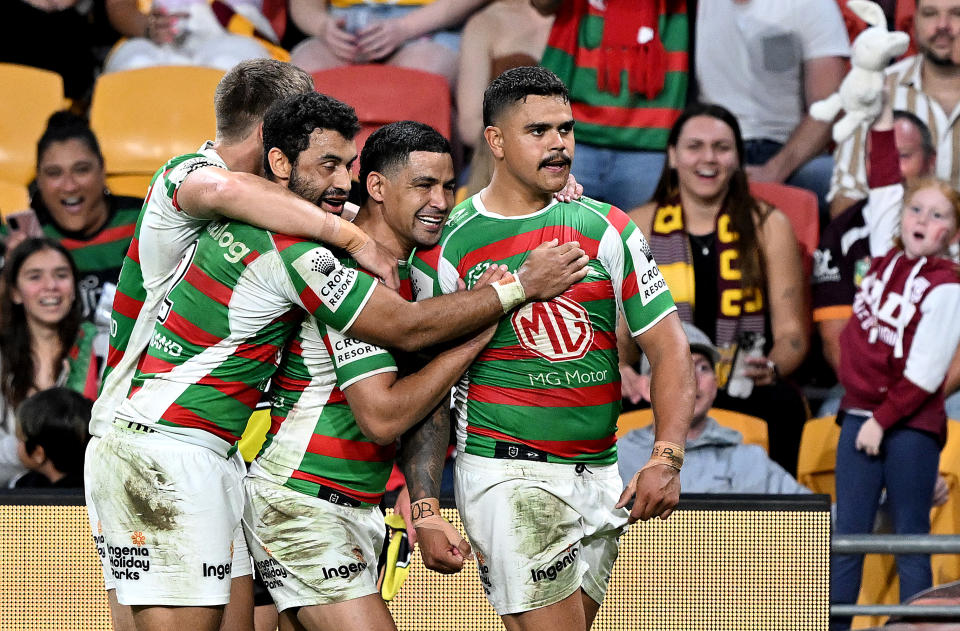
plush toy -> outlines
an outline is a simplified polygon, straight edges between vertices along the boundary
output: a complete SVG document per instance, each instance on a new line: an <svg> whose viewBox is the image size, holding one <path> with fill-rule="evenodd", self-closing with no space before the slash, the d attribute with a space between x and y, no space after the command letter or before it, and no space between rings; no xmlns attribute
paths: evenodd
<svg viewBox="0 0 960 631"><path fill-rule="evenodd" d="M833 125L833 140L840 143L854 133L858 126L871 124L881 111L884 86L884 69L891 59L904 53L909 45L909 35L898 31L887 32L885 12L878 4L868 0L849 0L847 6L870 26L857 37L852 46L851 69L841 84L839 91L811 105L809 111L813 118L826 122L832 121L842 109L846 114Z"/></svg>

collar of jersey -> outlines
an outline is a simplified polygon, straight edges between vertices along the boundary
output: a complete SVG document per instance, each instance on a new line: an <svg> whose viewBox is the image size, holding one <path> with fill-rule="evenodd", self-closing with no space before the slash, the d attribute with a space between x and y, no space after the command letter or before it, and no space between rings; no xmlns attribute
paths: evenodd
<svg viewBox="0 0 960 631"><path fill-rule="evenodd" d="M537 216L546 212L553 208L558 202L556 198L552 198L551 202L543 208L528 214L513 216L506 216L486 210L481 198L482 190L474 195L472 202L474 207L480 215L494 219L503 220L521 220L531 218Z"/></svg>

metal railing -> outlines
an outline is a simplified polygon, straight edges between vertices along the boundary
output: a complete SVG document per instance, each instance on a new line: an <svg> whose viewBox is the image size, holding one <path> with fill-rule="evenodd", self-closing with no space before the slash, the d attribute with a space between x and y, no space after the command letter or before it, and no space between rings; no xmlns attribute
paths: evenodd
<svg viewBox="0 0 960 631"><path fill-rule="evenodd" d="M831 551L835 554L859 554L863 553L884 554L960 554L960 535L885 535L833 535L831 543ZM931 604L915 605L893 604L895 605L830 605L830 613L832 617L865 615L866 616L895 616L905 619L915 619L919 618L943 620L960 620L960 605L935 605Z"/></svg>

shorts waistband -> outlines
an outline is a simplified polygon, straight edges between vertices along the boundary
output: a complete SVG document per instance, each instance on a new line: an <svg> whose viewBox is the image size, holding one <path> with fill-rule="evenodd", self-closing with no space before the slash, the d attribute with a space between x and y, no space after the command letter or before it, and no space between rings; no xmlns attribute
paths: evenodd
<svg viewBox="0 0 960 631"><path fill-rule="evenodd" d="M157 431L150 426L130 421L124 421L116 418L113 422L114 427L124 431L128 431L136 433L147 434L154 433Z"/></svg>
<svg viewBox="0 0 960 631"><path fill-rule="evenodd" d="M360 508L363 504L362 502L346 495L342 492L324 485L319 485L319 489L317 495L318 498L340 506L355 508Z"/></svg>
<svg viewBox="0 0 960 631"><path fill-rule="evenodd" d="M493 458L461 453L456 456L456 465L472 472L483 474L497 472L503 475L521 477L533 477L557 479L565 479L590 478L602 480L609 479L619 479L619 471L616 464L603 465L568 463L554 463L530 459L512 458Z"/></svg>

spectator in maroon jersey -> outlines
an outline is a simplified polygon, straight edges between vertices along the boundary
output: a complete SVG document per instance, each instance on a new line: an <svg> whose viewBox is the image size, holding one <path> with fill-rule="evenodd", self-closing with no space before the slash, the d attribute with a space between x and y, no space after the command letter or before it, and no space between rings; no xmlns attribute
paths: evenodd
<svg viewBox="0 0 960 631"><path fill-rule="evenodd" d="M960 194L944 181L925 177L911 185L899 214L901 232L893 247L883 255L872 240L870 253L875 256L855 298L853 314L840 336L839 378L846 391L838 418L841 427L836 466L837 508L836 533L865 534L872 531L882 489L887 489L887 504L896 534L927 534L930 528L929 513L938 472L939 454L947 436L943 386L948 366L960 339L960 329L954 320L960 309L960 276L956 262L948 258L950 246L957 242L960 222ZM855 603L860 586L863 555L840 555L832 564L831 603ZM929 554L896 555L901 601L932 585L932 575ZM873 152L890 157L884 169L891 190L902 191L891 133L882 147L874 134ZM849 620L833 619L832 628L847 628ZM879 179L875 165L870 177Z"/></svg>
<svg viewBox="0 0 960 631"><path fill-rule="evenodd" d="M683 319L707 333L722 354L716 370L721 387L715 406L761 417L768 422L771 458L795 476L800 437L807 410L798 389L784 380L802 363L808 347L804 282L798 245L786 215L749 195L742 138L736 118L722 106L698 103L687 108L672 128L668 140L668 161L651 202L630 212L631 217L645 234ZM738 347L748 338L766 343L753 352L738 383L752 391L744 398L728 386ZM635 353L620 343L624 396L633 397Z"/></svg>

